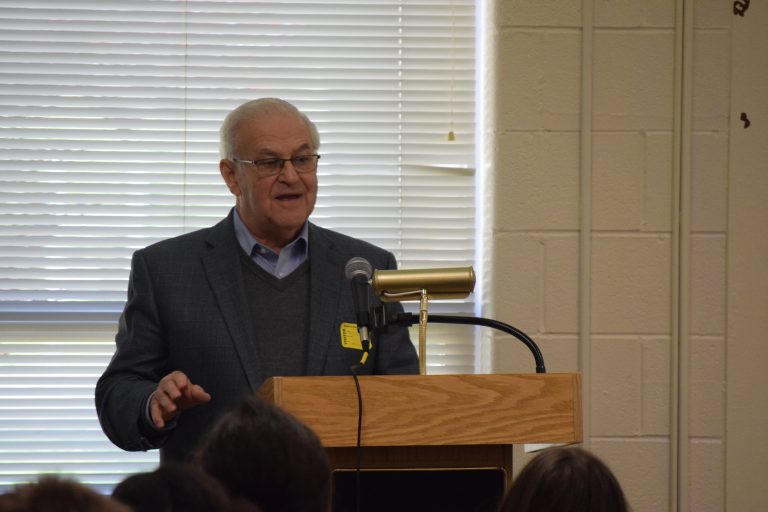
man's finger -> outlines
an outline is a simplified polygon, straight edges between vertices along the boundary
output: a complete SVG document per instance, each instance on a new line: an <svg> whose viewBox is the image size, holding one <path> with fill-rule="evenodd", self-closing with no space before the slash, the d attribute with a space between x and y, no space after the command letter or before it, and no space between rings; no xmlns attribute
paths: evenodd
<svg viewBox="0 0 768 512"><path fill-rule="evenodd" d="M165 421L159 404L153 396L150 402L150 412L152 420L156 428L161 429L165 427Z"/></svg>
<svg viewBox="0 0 768 512"><path fill-rule="evenodd" d="M211 397L201 386L193 384L183 372L174 371L162 378L152 396L150 404L150 414L154 423L157 428L163 428L167 421L171 420L181 411L209 401Z"/></svg>
<svg viewBox="0 0 768 512"><path fill-rule="evenodd" d="M193 385L190 389L190 396L193 402L197 404L208 402L211 398L210 394L207 393L201 386L197 385Z"/></svg>
<svg viewBox="0 0 768 512"><path fill-rule="evenodd" d="M153 398L154 401L158 406L160 410L164 417L166 417L171 414L175 413L178 408L177 400L170 397L160 389L154 393Z"/></svg>
<svg viewBox="0 0 768 512"><path fill-rule="evenodd" d="M186 389L191 383L187 375L180 371L175 371L163 377L163 380L167 380L180 390Z"/></svg>

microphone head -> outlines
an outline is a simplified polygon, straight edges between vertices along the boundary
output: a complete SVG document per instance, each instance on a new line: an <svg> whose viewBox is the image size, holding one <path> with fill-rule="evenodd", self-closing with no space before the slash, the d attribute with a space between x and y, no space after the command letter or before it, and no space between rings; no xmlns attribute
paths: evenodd
<svg viewBox="0 0 768 512"><path fill-rule="evenodd" d="M373 272L372 266L369 261L361 257L352 257L345 265L344 271L346 279L351 280L358 276L362 276L367 280L371 279Z"/></svg>

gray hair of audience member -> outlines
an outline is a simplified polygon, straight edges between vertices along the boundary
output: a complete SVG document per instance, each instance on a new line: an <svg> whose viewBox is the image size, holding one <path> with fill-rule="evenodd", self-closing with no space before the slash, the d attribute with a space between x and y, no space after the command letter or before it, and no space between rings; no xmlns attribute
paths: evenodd
<svg viewBox="0 0 768 512"><path fill-rule="evenodd" d="M0 511L5 512L132 512L127 506L101 494L88 486L74 480L54 475L41 475L37 481L20 485L0 496Z"/></svg>
<svg viewBox="0 0 768 512"><path fill-rule="evenodd" d="M507 492L499 512L628 512L628 507L624 494L618 481L607 465L594 455L582 449L573 447L558 447L548 449L538 454L525 465Z"/></svg>
<svg viewBox="0 0 768 512"><path fill-rule="evenodd" d="M262 116L276 114L295 115L302 119L309 130L313 145L312 152L320 149L320 136L317 127L308 117L295 106L289 102L278 98L260 98L242 104L230 112L225 118L219 130L219 155L221 159L228 159L236 156L239 130L244 121Z"/></svg>
<svg viewBox="0 0 768 512"><path fill-rule="evenodd" d="M325 450L316 434L307 426L289 413L252 395L246 398L234 409L223 414L203 440L196 453L196 460L204 470L219 480L232 496L245 498L256 504L263 512L325 512L329 510L331 477L329 462Z"/></svg>
<svg viewBox="0 0 768 512"><path fill-rule="evenodd" d="M185 464L172 463L163 465L151 472L136 473L127 477L114 488L112 494L113 498L131 507L134 512L208 512L212 511L227 512L244 510L245 504L233 503L222 485L213 477L198 468ZM249 510L259 512L255 503Z"/></svg>

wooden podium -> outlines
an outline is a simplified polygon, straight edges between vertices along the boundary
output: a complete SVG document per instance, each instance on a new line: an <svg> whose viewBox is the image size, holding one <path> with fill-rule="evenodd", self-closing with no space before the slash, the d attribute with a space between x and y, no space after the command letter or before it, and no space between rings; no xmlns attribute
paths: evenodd
<svg viewBox="0 0 768 512"><path fill-rule="evenodd" d="M582 440L580 393L580 375L571 373L557 374L413 375L359 377L363 406L360 467L364 470L456 470L494 468L502 471L505 487L512 477L512 445L520 443L576 443ZM258 391L258 395L295 415L313 429L326 447L332 471L353 471L357 466L358 399L354 379L349 376L330 377L277 377L267 380Z"/></svg>

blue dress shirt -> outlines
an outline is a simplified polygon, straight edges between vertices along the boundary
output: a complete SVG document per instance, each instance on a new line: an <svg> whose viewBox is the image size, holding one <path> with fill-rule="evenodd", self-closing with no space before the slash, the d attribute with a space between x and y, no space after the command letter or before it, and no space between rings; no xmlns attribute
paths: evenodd
<svg viewBox="0 0 768 512"><path fill-rule="evenodd" d="M251 259L263 269L276 277L281 279L289 275L308 258L308 222L305 221L298 236L283 248L278 254L257 241L251 234L240 217L236 209L233 218L236 238L245 252L250 255Z"/></svg>

